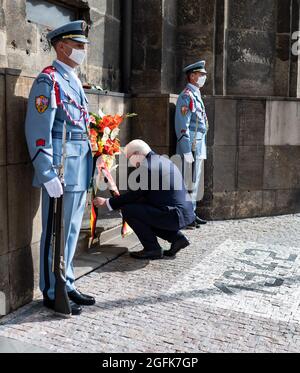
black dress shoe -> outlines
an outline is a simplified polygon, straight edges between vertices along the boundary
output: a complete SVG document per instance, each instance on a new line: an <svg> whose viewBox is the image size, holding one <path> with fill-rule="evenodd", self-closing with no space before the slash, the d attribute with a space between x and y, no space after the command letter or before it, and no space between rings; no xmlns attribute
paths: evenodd
<svg viewBox="0 0 300 373"><path fill-rule="evenodd" d="M184 230L194 230L200 228L200 224L196 223L196 221L194 221L194 222L185 227Z"/></svg>
<svg viewBox="0 0 300 373"><path fill-rule="evenodd" d="M74 315L80 315L82 311L82 307L81 307L73 302L71 300L70 302L71 310L71 314ZM55 301L47 297L44 297L43 301L43 305L48 308L55 311Z"/></svg>
<svg viewBox="0 0 300 373"><path fill-rule="evenodd" d="M207 221L200 218L201 217L196 216L195 222L198 224L203 225L207 224Z"/></svg>
<svg viewBox="0 0 300 373"><path fill-rule="evenodd" d="M93 297L82 293L76 289L68 293L68 295L69 299L78 305L83 305L90 306L95 304L95 298Z"/></svg>
<svg viewBox="0 0 300 373"><path fill-rule="evenodd" d="M134 252L130 253L130 256L136 259L147 260L145 259L152 260L161 259L163 258L163 254L162 250L152 250L152 251L143 249L145 250L143 250L138 252Z"/></svg>
<svg viewBox="0 0 300 373"><path fill-rule="evenodd" d="M190 245L190 243L188 239L184 236L183 236L173 243L172 244L170 250L164 251L164 255L169 257L173 257L182 249Z"/></svg>

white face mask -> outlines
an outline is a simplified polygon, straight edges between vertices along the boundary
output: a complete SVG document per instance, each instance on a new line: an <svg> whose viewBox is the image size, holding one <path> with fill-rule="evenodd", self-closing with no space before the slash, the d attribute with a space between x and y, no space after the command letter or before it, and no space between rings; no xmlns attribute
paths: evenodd
<svg viewBox="0 0 300 373"><path fill-rule="evenodd" d="M197 82L198 86L201 88L204 86L207 79L207 77L205 74L204 76L200 76Z"/></svg>
<svg viewBox="0 0 300 373"><path fill-rule="evenodd" d="M72 49L72 51L70 55L67 57L70 59L78 65L81 65L85 59L86 55L86 51L84 48L84 50L72 48L68 45L68 47Z"/></svg>

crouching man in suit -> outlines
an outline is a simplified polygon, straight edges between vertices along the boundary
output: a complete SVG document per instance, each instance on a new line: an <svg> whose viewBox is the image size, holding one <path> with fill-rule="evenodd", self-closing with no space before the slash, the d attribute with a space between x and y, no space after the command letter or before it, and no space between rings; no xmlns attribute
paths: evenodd
<svg viewBox="0 0 300 373"><path fill-rule="evenodd" d="M132 190L120 196L107 199L99 197L95 198L94 202L95 206L107 208L110 210L121 210L124 218L134 231L139 239L143 246L143 251L131 253L131 256L137 259L160 259L164 256L175 256L178 251L186 247L190 244L188 240L180 230L190 224L194 221L194 211L193 204L190 197L185 188L182 176L178 168L170 160L155 153L151 149L146 143L141 140L134 140L125 147L125 154L130 164L138 170L139 188L134 191ZM158 237L163 239L171 243L170 249L164 252L158 242Z"/></svg>

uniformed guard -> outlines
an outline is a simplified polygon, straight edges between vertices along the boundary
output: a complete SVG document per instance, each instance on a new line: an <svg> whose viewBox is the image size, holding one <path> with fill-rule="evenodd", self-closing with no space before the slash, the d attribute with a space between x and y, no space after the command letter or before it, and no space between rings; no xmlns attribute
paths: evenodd
<svg viewBox="0 0 300 373"><path fill-rule="evenodd" d="M195 217L195 222L188 227L193 228L198 227L202 224L208 223L196 215L197 199L200 184L203 161L207 158L206 141L206 137L208 129L208 122L205 109L200 90L205 84L207 77L207 72L205 68L205 61L200 61L184 68L183 72L186 74L188 83L184 90L179 96L176 107L175 126L177 141L177 148L176 152L183 158L183 162L186 170L188 165L192 165L192 180L189 180L190 187L188 188L194 205Z"/></svg>
<svg viewBox="0 0 300 373"><path fill-rule="evenodd" d="M42 189L42 231L40 251L40 286L44 299L44 305L49 308L54 309L54 299L55 279L52 268L53 249L51 243L51 229L48 222L52 212L50 206L50 198L58 198L64 193L65 254L66 286L73 314L80 314L82 310L81 305L91 305L95 303L95 299L78 291L75 286L74 272L72 263L77 243L86 202L86 196L92 174L92 153L88 135L88 102L80 81L74 69L84 61L86 54L86 46L88 42L86 34L86 23L82 21L75 21L62 26L50 32L47 37L57 54L57 58L52 65L45 68L34 81L29 97L25 128L27 142L30 155L35 171L33 185ZM57 175L56 166L61 163L63 145L62 141L64 124L66 128L66 141L64 147L65 160L64 165L64 189Z"/></svg>

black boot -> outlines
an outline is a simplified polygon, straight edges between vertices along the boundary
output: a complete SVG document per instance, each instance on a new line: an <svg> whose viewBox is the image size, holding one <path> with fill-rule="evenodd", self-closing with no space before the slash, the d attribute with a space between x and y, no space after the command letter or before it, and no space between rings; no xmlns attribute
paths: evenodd
<svg viewBox="0 0 300 373"><path fill-rule="evenodd" d="M68 293L68 295L69 299L78 305L83 305L90 306L95 304L95 298L93 297L82 293L76 289Z"/></svg>

